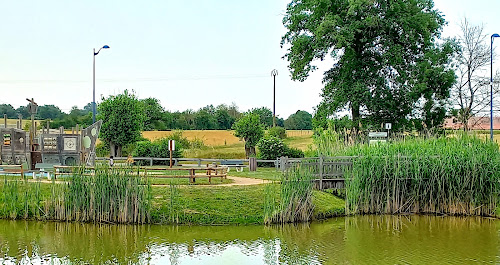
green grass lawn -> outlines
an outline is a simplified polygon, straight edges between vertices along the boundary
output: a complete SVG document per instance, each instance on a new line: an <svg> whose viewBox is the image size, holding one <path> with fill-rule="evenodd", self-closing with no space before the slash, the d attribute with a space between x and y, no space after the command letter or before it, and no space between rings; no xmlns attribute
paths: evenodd
<svg viewBox="0 0 500 265"><path fill-rule="evenodd" d="M243 177L259 179L272 180L280 180L282 175L282 172L278 170L278 172L273 166L272 168L266 167L259 167L258 166L257 171L251 172L246 167L242 172L238 172L234 169L233 169L227 174L230 176Z"/></svg>
<svg viewBox="0 0 500 265"><path fill-rule="evenodd" d="M156 223L169 223L173 220L180 223L187 224L263 224L264 212L265 185L254 185L252 186L210 187L195 186L161 187L152 187L153 201L152 221ZM344 215L344 201L330 194L319 191L313 191L315 208L314 215L314 219L321 219L336 216ZM276 199L279 200L279 193L275 193Z"/></svg>

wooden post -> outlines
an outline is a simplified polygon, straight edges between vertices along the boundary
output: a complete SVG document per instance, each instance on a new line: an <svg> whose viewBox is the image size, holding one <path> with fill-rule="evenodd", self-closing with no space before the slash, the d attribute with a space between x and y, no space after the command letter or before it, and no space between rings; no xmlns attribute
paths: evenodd
<svg viewBox="0 0 500 265"><path fill-rule="evenodd" d="M4 128L7 128L7 114L4 114Z"/></svg>
<svg viewBox="0 0 500 265"><path fill-rule="evenodd" d="M250 157L249 160L249 171L256 171L257 169L257 165L256 158L254 157Z"/></svg>
<svg viewBox="0 0 500 265"><path fill-rule="evenodd" d="M324 160L323 156L320 156L319 159L319 178L320 176L319 183L319 189L322 190L323 190L323 158Z"/></svg>
<svg viewBox="0 0 500 265"><path fill-rule="evenodd" d="M22 129L22 115L20 114L18 114L19 124L19 129Z"/></svg>

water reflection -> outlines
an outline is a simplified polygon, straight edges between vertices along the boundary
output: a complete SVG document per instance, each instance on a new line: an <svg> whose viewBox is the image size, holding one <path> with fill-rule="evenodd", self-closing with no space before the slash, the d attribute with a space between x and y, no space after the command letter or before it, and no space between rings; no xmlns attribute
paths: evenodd
<svg viewBox="0 0 500 265"><path fill-rule="evenodd" d="M12 221L0 220L0 261L4 264L206 264L274 264L437 264L500 263L499 246L500 221L490 219L471 217L399 216L358 216L333 219L323 222L308 224L277 226L146 226L102 225L46 222Z"/></svg>

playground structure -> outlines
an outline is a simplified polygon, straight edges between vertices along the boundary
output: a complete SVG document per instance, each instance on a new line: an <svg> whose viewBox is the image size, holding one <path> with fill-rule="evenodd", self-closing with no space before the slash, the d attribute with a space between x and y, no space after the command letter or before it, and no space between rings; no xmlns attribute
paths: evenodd
<svg viewBox="0 0 500 265"><path fill-rule="evenodd" d="M37 136L36 125L34 119L37 109L36 103L32 100L27 100L31 102L29 107L32 117L29 135L22 129L22 120L17 122L16 128L8 128L7 123L7 116L4 114L4 125L2 129L0 126L0 165L23 165L24 169L31 170L37 170L56 165L71 166L85 164L89 166L93 166L95 162L95 147L102 121L98 121L87 128L83 129L79 129L77 124L76 130L73 129L71 133L65 133L63 126L57 130L49 130L49 122L46 129L42 129Z"/></svg>

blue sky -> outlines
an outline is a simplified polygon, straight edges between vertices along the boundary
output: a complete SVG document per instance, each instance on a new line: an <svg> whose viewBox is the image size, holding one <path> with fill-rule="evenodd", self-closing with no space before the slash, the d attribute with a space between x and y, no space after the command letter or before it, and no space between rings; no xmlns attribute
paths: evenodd
<svg viewBox="0 0 500 265"><path fill-rule="evenodd" d="M125 89L134 90L140 98L153 97L158 98L167 110L198 109L209 104L235 103L243 111L253 107L265 106L272 109L272 80L270 73L273 68L278 69L276 111L279 116L286 118L299 109L311 112L320 101L322 71L326 70L332 60L323 61L318 71L312 74L306 82L294 82L290 80L286 61L281 58L286 51L280 47L280 38L286 32L281 22L288 1L278 0L230 1L226 0L144 1L65 1L61 0L29 1L20 0L14 1L0 0L0 103L7 103L16 106L27 104L25 98L32 97L40 104L53 104L68 112L73 105L81 107L92 100L92 49L101 47L106 44L112 48L102 51L96 58L96 98L119 93ZM485 33L500 32L500 1L435 0L436 7L442 12L449 23L443 35L452 36L458 33L458 24L463 17L467 17L473 24L485 23Z"/></svg>

